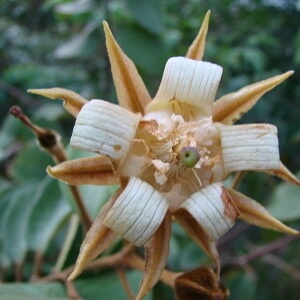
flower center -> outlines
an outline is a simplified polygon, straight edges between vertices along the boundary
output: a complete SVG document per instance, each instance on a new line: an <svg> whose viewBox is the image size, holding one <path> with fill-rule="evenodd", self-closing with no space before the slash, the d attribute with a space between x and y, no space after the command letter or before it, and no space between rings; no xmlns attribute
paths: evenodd
<svg viewBox="0 0 300 300"><path fill-rule="evenodd" d="M193 168L199 160L199 153L196 147L183 147L180 153L180 161L184 167L185 166L187 168Z"/></svg>
<svg viewBox="0 0 300 300"><path fill-rule="evenodd" d="M219 152L218 131L214 126L211 118L204 118L200 120L187 122L179 115L169 115L161 113L151 113L143 118L139 125L134 142L123 164L120 173L125 176L135 176L150 184L157 190L161 192L170 202L170 206L175 209L190 195L196 192L211 183L212 175L212 168L215 164L215 158Z"/></svg>

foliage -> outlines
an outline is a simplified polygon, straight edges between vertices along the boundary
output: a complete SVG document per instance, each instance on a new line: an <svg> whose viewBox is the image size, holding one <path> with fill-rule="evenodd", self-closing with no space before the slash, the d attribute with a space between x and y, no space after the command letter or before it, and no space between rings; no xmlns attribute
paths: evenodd
<svg viewBox="0 0 300 300"><path fill-rule="evenodd" d="M46 276L53 270L58 271L74 263L82 237L82 228L78 220L78 213L72 202L72 196L66 186L47 177L45 171L46 166L54 164L50 157L38 148L27 128L8 114L9 106L20 105L33 121L43 127L54 129L60 133L64 144L68 143L74 121L64 111L60 104L48 101L26 94L26 89L58 86L74 90L89 99L100 98L116 102L104 41L102 22L105 18L116 34L116 38L125 51L135 62L152 95L156 92L167 57L183 54L195 35L206 11L212 11L205 59L222 65L224 72L219 93L224 94L256 81L293 69L294 76L270 93L244 118L243 122L263 122L276 124L279 130L281 157L284 163L293 171L300 170L300 125L299 121L300 105L300 58L299 1L288 0L284 1L261 0L247 1L180 1L176 0L160 1L133 1L59 0L27 1L5 0L0 2L0 105L0 158L1 166L0 189L0 259L2 278L6 283L0 286L0 299L66 299L67 292L62 284L46 282L40 285L29 282L35 280L34 276ZM229 264L222 274L225 283L231 290L231 299L240 299L240 295L247 299L296 299L299 294L300 266L298 257L300 241L295 241L265 260L263 253L255 260L246 256L250 261L237 267ZM243 192L267 205L276 217L299 229L300 209L297 189L272 177L253 173L246 175L241 185ZM227 262L239 255L244 255L281 237L275 233L239 224L221 240L219 245L223 260ZM111 299L127 299L115 273L108 269L84 274L75 283L80 295L85 299L102 299L109 293ZM175 224L173 230L169 267L178 270L187 270L198 265L208 263L206 257ZM81 191L89 212L94 216L110 196L115 188L84 186ZM169 289L159 284L153 291L153 299L172 299ZM137 271L128 271L129 280L136 291L141 278ZM69 157L80 156L73 149L68 149ZM117 242L108 252L112 253L121 246ZM24 279L24 283L13 283Z"/></svg>

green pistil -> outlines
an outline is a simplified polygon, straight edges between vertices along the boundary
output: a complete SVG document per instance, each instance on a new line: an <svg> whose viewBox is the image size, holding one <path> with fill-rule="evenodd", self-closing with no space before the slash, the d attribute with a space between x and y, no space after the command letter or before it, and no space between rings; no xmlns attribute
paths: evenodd
<svg viewBox="0 0 300 300"><path fill-rule="evenodd" d="M180 162L187 168L192 168L195 166L199 159L199 154L196 148L194 147L185 147L181 149L180 154Z"/></svg>

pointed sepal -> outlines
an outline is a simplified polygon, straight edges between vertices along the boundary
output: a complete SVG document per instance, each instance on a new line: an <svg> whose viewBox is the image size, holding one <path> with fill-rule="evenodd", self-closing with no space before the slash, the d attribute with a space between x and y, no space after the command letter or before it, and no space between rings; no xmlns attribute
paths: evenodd
<svg viewBox="0 0 300 300"><path fill-rule="evenodd" d="M201 26L201 27L197 36L189 48L186 57L195 60L202 60L204 54L205 48L205 42L208 29L210 15L211 11L209 10L206 14Z"/></svg>
<svg viewBox="0 0 300 300"><path fill-rule="evenodd" d="M181 208L174 213L175 219L181 226L190 237L196 242L214 262L218 273L220 272L220 260L216 245L214 241L212 241L208 233L193 217L187 210Z"/></svg>
<svg viewBox="0 0 300 300"><path fill-rule="evenodd" d="M289 227L284 224L269 214L269 212L260 204L254 200L248 197L243 194L236 191L228 188L227 190L231 198L234 202L237 207L238 207L240 214L239 218L249 223L257 226L282 232L287 234L298 235L300 234L300 232Z"/></svg>
<svg viewBox="0 0 300 300"><path fill-rule="evenodd" d="M293 174L291 172L281 161L280 164L279 169L273 170L272 169L269 173L277 176L286 181L296 185L300 185L300 180Z"/></svg>
<svg viewBox="0 0 300 300"><path fill-rule="evenodd" d="M145 106L152 100L134 64L131 60L122 50L114 38L107 22L104 21L103 24L106 37L106 44L111 65L112 73L115 86L119 103L123 107L131 111L136 113L138 112L143 114Z"/></svg>
<svg viewBox="0 0 300 300"><path fill-rule="evenodd" d="M87 103L88 101L78 94L72 91L65 89L55 87L57 88L41 89L29 89L28 92L34 94L40 95L51 99L63 99L63 103L66 110L75 117L76 117L83 106L83 105Z"/></svg>
<svg viewBox="0 0 300 300"><path fill-rule="evenodd" d="M161 274L164 269L166 265L169 251L169 243L170 239L171 231L172 218L170 214L166 214L165 218L163 222L155 233L145 245L145 268L144 277L140 288L135 300L142 300L146 294L150 291L160 278Z"/></svg>
<svg viewBox="0 0 300 300"><path fill-rule="evenodd" d="M68 280L73 280L78 277L86 265L92 260L102 253L113 241L117 235L110 229L103 224L103 221L107 213L121 193L121 188L115 192L115 193L109 200L101 210L94 221L85 238L81 246L79 255L76 262L75 267L73 271L69 276Z"/></svg>
<svg viewBox="0 0 300 300"><path fill-rule="evenodd" d="M68 184L73 185L83 185L87 184L94 185L112 185L119 184L119 176L114 172L111 161L108 157L104 156L95 156L93 157L83 158L67 161L53 167L47 167L47 171L49 175L58 179Z"/></svg>
<svg viewBox="0 0 300 300"><path fill-rule="evenodd" d="M271 90L293 74L293 71L289 71L281 75L278 75L268 79L249 85L235 92L226 95L214 102L213 107L213 118L214 122L219 122L225 124L230 125L234 123L241 118L241 116L252 108L263 95L267 92Z"/></svg>

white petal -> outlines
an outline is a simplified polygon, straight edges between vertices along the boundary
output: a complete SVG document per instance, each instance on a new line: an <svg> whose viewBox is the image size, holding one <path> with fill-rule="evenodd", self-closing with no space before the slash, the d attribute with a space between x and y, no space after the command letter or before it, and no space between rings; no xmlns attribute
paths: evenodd
<svg viewBox="0 0 300 300"><path fill-rule="evenodd" d="M136 132L137 127L141 116L136 115L117 105L101 100L92 100L83 106L77 117L73 132L71 139L71 145L81 149L106 155L112 159L118 161L125 158Z"/></svg>
<svg viewBox="0 0 300 300"><path fill-rule="evenodd" d="M233 203L229 198L228 194L224 192L223 187L218 184L211 184L198 192L194 194L181 205L181 207L187 210L194 218L204 229L210 237L212 241L216 241L220 237L223 235L234 225L235 219L238 215L237 209Z"/></svg>
<svg viewBox="0 0 300 300"><path fill-rule="evenodd" d="M229 126L217 124L217 128L220 130L222 153L222 158L226 175L227 175L231 172L245 170L253 170L264 171L278 169L280 164L277 130L275 126L267 124L255 124L237 125Z"/></svg>
<svg viewBox="0 0 300 300"><path fill-rule="evenodd" d="M222 69L220 66L208 62L198 61L182 57L174 57L169 59L166 65L161 83L158 91L155 97L156 101L170 102L168 101L175 99L181 102L200 108L203 115L210 116L212 108L212 103L214 100L222 73Z"/></svg>
<svg viewBox="0 0 300 300"><path fill-rule="evenodd" d="M149 184L135 177L131 177L127 186L108 213L104 221L105 225L137 246L141 246L145 244L149 238L153 235L163 220L168 209L168 204L165 198Z"/></svg>

